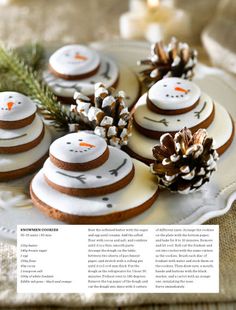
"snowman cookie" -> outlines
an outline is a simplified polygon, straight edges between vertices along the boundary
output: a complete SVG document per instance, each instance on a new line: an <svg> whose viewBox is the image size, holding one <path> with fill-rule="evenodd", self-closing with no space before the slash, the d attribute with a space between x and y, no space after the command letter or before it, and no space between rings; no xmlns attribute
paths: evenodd
<svg viewBox="0 0 236 310"><path fill-rule="evenodd" d="M109 152L108 147L104 139L95 135L89 135L89 141L87 140L88 134L84 132L78 133L72 133L58 139L50 146L50 160L58 167L66 170L77 171L82 171L91 169L96 168L102 164L107 160L109 156Z"/></svg>
<svg viewBox="0 0 236 310"><path fill-rule="evenodd" d="M5 129L16 129L24 127L32 123L37 109L35 103L29 98L22 94L17 92L5 91L7 92L0 92L0 128Z"/></svg>
<svg viewBox="0 0 236 310"><path fill-rule="evenodd" d="M129 107L131 107L138 98L140 91L140 85L136 75L126 67L122 66L118 67L113 59L102 53L82 45L73 44L62 47L53 53L49 59L49 69L44 72L43 77L46 83L52 90L55 95L65 104L73 104L74 102L73 96L75 92L80 92L87 96L92 98L94 94L94 85L99 82L102 83L108 87L112 87L122 89L126 92L127 96L126 100Z"/></svg>
<svg viewBox="0 0 236 310"><path fill-rule="evenodd" d="M119 149L109 146L109 155L106 161L100 164L98 167L81 171L73 171L60 168L53 163L50 158L46 160L42 170L35 176L31 184L31 196L34 204L45 213L54 218L70 223L75 223L79 224L84 223L112 223L125 220L142 212L151 206L157 197L157 185L154 177L149 173L149 168L140 162L133 160L125 153ZM101 153L104 153L104 147L100 142L100 138L90 133L83 133L79 132L65 136L62 144L56 141L52 144L56 149L61 148L61 153L68 148L64 141L78 141L79 143L73 145L73 150L81 150L79 139L86 141L86 144L98 146L96 151L92 148L90 157L94 160L96 152L99 159ZM86 157L83 152L77 152L76 157L80 158L79 162L86 162ZM65 155L64 162L71 161L71 152L65 151ZM101 146L101 151L98 150Z"/></svg>
<svg viewBox="0 0 236 310"><path fill-rule="evenodd" d="M100 194L105 194L121 188L131 181L134 175L134 170L132 161L127 154L115 148L108 148L105 140L98 136L87 132L80 132L78 133L72 133L60 138L53 142L50 148L50 158L45 162L44 169L44 175L49 185L58 190L69 195L84 196L92 196Z"/></svg>
<svg viewBox="0 0 236 310"><path fill-rule="evenodd" d="M196 106L201 95L201 91L197 85L187 80L184 80L180 78L165 78L156 83L148 92L147 99L147 104L149 109L155 112L160 114L171 115L176 115L185 113L191 110Z"/></svg>
<svg viewBox="0 0 236 310"><path fill-rule="evenodd" d="M21 177L25 175L33 172L39 168L43 163L47 154L51 139L48 129L45 127L40 117L36 113L36 105L27 97L22 94L15 92L2 92L0 95L1 104L0 115L0 181L10 180Z"/></svg>
<svg viewBox="0 0 236 310"><path fill-rule="evenodd" d="M53 53L49 59L49 66L50 70L54 75L64 79L73 80L85 78L95 74L100 66L100 57L98 53L94 50L90 49L84 45L72 44L74 45L69 45L62 47Z"/></svg>
<svg viewBox="0 0 236 310"><path fill-rule="evenodd" d="M213 137L214 141L214 148L216 148L219 154L225 152L232 142L234 135L234 124L229 114L226 109L216 102L208 95L200 91L199 87L192 82L177 78L165 78L152 86L148 93L144 94L139 100L134 109L134 124L131 136L126 150L132 156L148 164L153 163L153 156L152 151L153 147L159 143L160 136L165 133L169 133L174 134L185 127L189 128L193 133L200 128L206 128L209 136ZM158 112L161 108L162 114Z"/></svg>

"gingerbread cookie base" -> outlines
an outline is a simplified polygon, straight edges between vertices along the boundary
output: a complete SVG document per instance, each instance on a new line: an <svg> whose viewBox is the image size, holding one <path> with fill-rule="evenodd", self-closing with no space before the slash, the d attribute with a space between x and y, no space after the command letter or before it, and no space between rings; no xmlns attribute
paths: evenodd
<svg viewBox="0 0 236 310"><path fill-rule="evenodd" d="M175 110L165 110L161 109L154 105L147 95L147 105L149 109L155 113L166 115L177 115L185 113L190 111L196 107L198 105L199 101L198 99L191 107Z"/></svg>
<svg viewBox="0 0 236 310"><path fill-rule="evenodd" d="M50 153L50 158L52 162L56 166L64 170L73 171L85 171L87 170L96 168L103 164L108 158L109 156L109 150L107 147L105 151L99 158L95 159L97 160L92 160L85 163L84 164L80 163L67 163L57 159L56 157L51 154Z"/></svg>
<svg viewBox="0 0 236 310"><path fill-rule="evenodd" d="M58 100L62 103L66 105L76 104L75 103L75 101L73 97L69 97L59 96L57 95ZM119 83L120 78L119 75L117 79L114 83L114 84L111 85L112 88L117 88L117 87ZM91 99L89 100L94 100L94 95L90 94L92 95L88 95L88 97Z"/></svg>
<svg viewBox="0 0 236 310"><path fill-rule="evenodd" d="M138 130L138 131L144 135L154 139L158 139L166 132L160 132L152 130L149 130L139 125L134 118L134 125ZM215 114L215 109L214 106L212 112L208 118L198 125L189 128L193 134L195 132L199 129L202 128L208 128L212 122L214 118ZM173 136L179 131L169 131L169 133Z"/></svg>
<svg viewBox="0 0 236 310"><path fill-rule="evenodd" d="M118 190L126 186L130 183L134 176L134 169L132 169L130 173L123 179L119 181L118 182L108 186L104 186L99 188L87 189L71 188L67 188L56 184L52 182L45 176L45 178L49 186L62 193L64 193L72 196L89 197L101 195L106 195L113 192Z"/></svg>
<svg viewBox="0 0 236 310"><path fill-rule="evenodd" d="M49 216L55 219L71 224L109 224L124 221L141 213L152 206L158 195L157 184L154 176L150 174L149 169L142 163L134 160L135 172L135 178L123 189L108 195L89 198L80 198L71 196L58 192L54 189L49 187L44 178L42 170L35 176L32 182L30 191L33 202L38 208ZM145 185L142 183L145 178Z"/></svg>
<svg viewBox="0 0 236 310"><path fill-rule="evenodd" d="M208 135L214 139L214 146L219 154L220 156L228 149L232 142L234 137L234 123L232 119L224 107L217 103L215 103L215 116L213 121L207 129ZM129 140L128 147L125 147L125 151L131 156L149 165L153 160L152 150L155 145L159 144L159 140L150 138L143 135L134 127L132 133L132 135ZM142 145L142 148L139 146Z"/></svg>
<svg viewBox="0 0 236 310"><path fill-rule="evenodd" d="M72 196L89 197L103 195L119 190L131 182L135 174L133 163L130 157L119 149L113 147L109 147L109 158L105 163L94 169L90 169L84 172L70 171L61 169L54 165L50 159L46 161L43 168L44 176L48 184L53 188L61 192Z"/></svg>
<svg viewBox="0 0 236 310"><path fill-rule="evenodd" d="M34 112L34 114L29 116L29 117L15 121L4 121L0 120L0 128L5 129L17 129L28 126L29 125L33 122L34 119L36 114Z"/></svg>
<svg viewBox="0 0 236 310"><path fill-rule="evenodd" d="M159 139L161 135L167 132L174 134L186 126L193 132L197 131L200 128L208 128L212 122L214 118L215 110L214 104L212 100L208 95L204 94L200 97L199 104L195 108L188 112L180 115L170 115L158 114L154 112L149 109L146 103L147 94L144 94L139 100L134 109L134 124L138 131L144 135L151 138L155 139Z"/></svg>
<svg viewBox="0 0 236 310"><path fill-rule="evenodd" d="M0 147L0 154L12 154L24 152L29 150L37 146L42 140L44 136L45 132L44 126L43 129L40 135L34 140L25 144L20 145L16 146L8 147Z"/></svg>
<svg viewBox="0 0 236 310"><path fill-rule="evenodd" d="M78 75L70 75L62 74L56 71L49 65L49 71L55 76L62 79L69 80L76 80L85 79L90 77L96 74L99 69L100 65L100 63L95 69L87 73Z"/></svg>
<svg viewBox="0 0 236 310"><path fill-rule="evenodd" d="M140 83L136 74L125 66L119 64L119 72L114 73L114 78L110 77L111 72L108 72L108 66L112 71L112 61L106 56L104 58L104 62L103 67L99 67L100 74L99 71L93 79L92 77L83 81L83 83L79 81L70 81L59 79L55 77L46 71L44 74L44 80L52 90L61 102L68 105L76 103L73 98L75 91L81 92L90 98L93 98L94 92L94 84L98 82L102 82L107 87L113 87L117 89L125 91L127 97L125 102L130 110L134 104L135 104L140 96L141 92L141 87Z"/></svg>
<svg viewBox="0 0 236 310"><path fill-rule="evenodd" d="M47 153L37 161L34 163L24 168L19 169L7 172L0 172L0 181L8 181L18 179L25 176L33 173L40 169L43 165L48 156L48 153Z"/></svg>
<svg viewBox="0 0 236 310"><path fill-rule="evenodd" d="M24 152L33 148L40 143L44 136L44 125L40 117L37 114L32 122L33 123L25 127L18 129L0 129L0 154L12 154L22 152Z"/></svg>
<svg viewBox="0 0 236 310"><path fill-rule="evenodd" d="M51 136L48 130L46 128L44 137L40 143L34 148L28 151L22 153L14 154L0 154L0 181L7 181L19 178L34 172L40 168L43 164L48 155L48 150L51 140Z"/></svg>

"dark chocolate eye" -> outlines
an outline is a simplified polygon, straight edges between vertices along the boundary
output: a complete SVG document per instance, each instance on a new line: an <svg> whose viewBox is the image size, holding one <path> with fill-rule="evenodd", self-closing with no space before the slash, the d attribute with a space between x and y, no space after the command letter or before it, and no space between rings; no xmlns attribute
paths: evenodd
<svg viewBox="0 0 236 310"><path fill-rule="evenodd" d="M110 199L106 197L105 197L101 199L104 201L108 201Z"/></svg>
<svg viewBox="0 0 236 310"><path fill-rule="evenodd" d="M163 87L167 87L166 83L165 85L164 83Z"/></svg>
<svg viewBox="0 0 236 310"><path fill-rule="evenodd" d="M66 144L71 144L71 142L66 142Z"/></svg>
<svg viewBox="0 0 236 310"><path fill-rule="evenodd" d="M178 85L182 84L180 83L182 82L177 82Z"/></svg>
<svg viewBox="0 0 236 310"><path fill-rule="evenodd" d="M83 139L78 139L78 141L83 141Z"/></svg>
<svg viewBox="0 0 236 310"><path fill-rule="evenodd" d="M99 175L97 176L96 177L96 178L101 179L103 177Z"/></svg>
<svg viewBox="0 0 236 310"><path fill-rule="evenodd" d="M70 152L73 152L73 150L70 150Z"/></svg>
<svg viewBox="0 0 236 310"><path fill-rule="evenodd" d="M13 96L9 96L8 98L11 99L9 98L13 98Z"/></svg>
<svg viewBox="0 0 236 310"><path fill-rule="evenodd" d="M18 102L18 104L21 104L21 102Z"/></svg>

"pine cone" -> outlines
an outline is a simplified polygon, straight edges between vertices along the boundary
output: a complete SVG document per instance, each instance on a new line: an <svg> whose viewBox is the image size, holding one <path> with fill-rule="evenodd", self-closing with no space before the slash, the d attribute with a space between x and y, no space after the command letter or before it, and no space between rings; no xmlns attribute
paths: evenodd
<svg viewBox="0 0 236 310"><path fill-rule="evenodd" d="M182 43L177 41L177 39L173 37L168 45L169 46L164 46L162 41L156 43L151 46L151 57L147 59L139 61L137 65L145 65L150 67L140 72L141 78L144 83L149 87L150 87L156 82L166 77L180 77L186 79L192 79L193 75L193 69L197 62L197 51L189 47L187 43Z"/></svg>
<svg viewBox="0 0 236 310"><path fill-rule="evenodd" d="M131 123L131 115L128 109L124 100L125 96L124 92L120 91L116 96L112 96L113 88L106 88L102 83L96 83L95 86L95 90L94 101L80 93L76 92L74 98L76 101L76 105L71 105L71 110L77 114L79 119L85 124L87 124L94 132L96 134L106 139L109 144L116 147L120 147L128 143L128 137L130 136L132 124Z"/></svg>
<svg viewBox="0 0 236 310"><path fill-rule="evenodd" d="M178 192L182 194L187 194L195 191L201 187L205 183L209 181L212 172L216 170L216 162L218 159L218 153L212 148L213 139L208 137L205 129L200 129L192 135L191 130L185 128L175 134L174 139L168 132L160 137L160 145L155 146L153 149L153 155L156 160L154 164L151 164L151 172L157 176L160 187L168 188L171 192Z"/></svg>

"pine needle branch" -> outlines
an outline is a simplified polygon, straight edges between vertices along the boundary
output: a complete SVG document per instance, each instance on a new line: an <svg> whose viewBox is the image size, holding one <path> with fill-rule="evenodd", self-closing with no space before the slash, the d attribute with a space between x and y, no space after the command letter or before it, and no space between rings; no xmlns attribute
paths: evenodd
<svg viewBox="0 0 236 310"><path fill-rule="evenodd" d="M35 71L28 65L13 51L0 46L0 57L1 63L3 63L6 69L10 71L19 81L19 85L22 85L26 91L26 95L30 96L37 103L39 108L43 114L47 114L47 117L51 119L56 127L60 127L67 128L69 123L73 123L77 122L74 113L68 111L57 99L50 89L42 80L37 72Z"/></svg>

